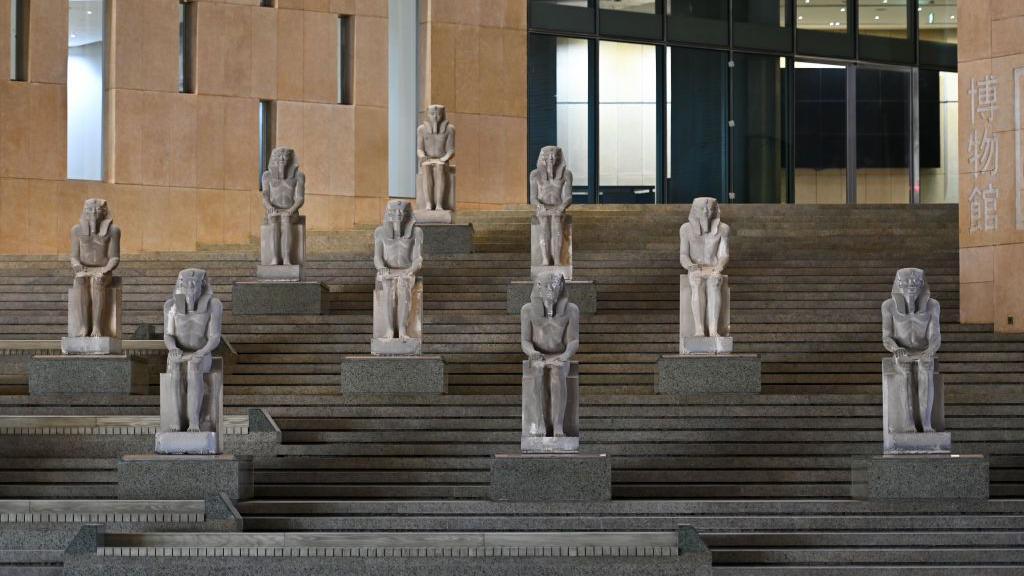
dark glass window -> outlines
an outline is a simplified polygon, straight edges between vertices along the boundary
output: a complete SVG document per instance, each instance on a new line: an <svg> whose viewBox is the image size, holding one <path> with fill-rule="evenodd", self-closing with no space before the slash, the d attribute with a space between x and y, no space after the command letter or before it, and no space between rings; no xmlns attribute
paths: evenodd
<svg viewBox="0 0 1024 576"><path fill-rule="evenodd" d="M338 61L339 65L338 76L338 104L352 104L352 52L353 40L351 28L351 20L349 16L339 16L338 22L339 46Z"/></svg>
<svg viewBox="0 0 1024 576"><path fill-rule="evenodd" d="M869 68L861 66L857 70L856 90L857 192L857 203L907 203L909 199L910 173L910 71Z"/></svg>
<svg viewBox="0 0 1024 576"><path fill-rule="evenodd" d="M666 34L669 40L728 45L728 3L720 0L668 0L666 4L667 16L667 26Z"/></svg>
<svg viewBox="0 0 1024 576"><path fill-rule="evenodd" d="M196 19L195 2L184 0L179 3L179 75L178 88L180 93L193 93L195 89L195 43Z"/></svg>
<svg viewBox="0 0 1024 576"><path fill-rule="evenodd" d="M775 203L788 201L787 167L786 110L788 74L786 57L748 54L735 54L732 73L734 126L732 130L732 183L733 201L752 203Z"/></svg>
<svg viewBox="0 0 1024 576"><path fill-rule="evenodd" d="M260 100L259 107L259 147L260 151L259 164L259 168L257 178L260 183L258 188L262 190L262 175L268 166L271 153L275 145L275 130L274 105L273 101L267 100Z"/></svg>
<svg viewBox="0 0 1024 576"><path fill-rule="evenodd" d="M531 34L529 38L528 93L528 133L527 170L533 170L541 148L548 145L557 145L561 147L574 177L574 202L587 202L588 196L589 172L589 41L582 39Z"/></svg>
<svg viewBox="0 0 1024 576"><path fill-rule="evenodd" d="M599 150L599 203L654 203L655 197L657 154L656 117L657 110L656 65L656 50L654 45L601 41L599 45Z"/></svg>
<svg viewBox="0 0 1024 576"><path fill-rule="evenodd" d="M657 0L599 0L599 7L603 10L611 10L640 13L645 14L657 14Z"/></svg>
<svg viewBox="0 0 1024 576"><path fill-rule="evenodd" d="M794 69L795 81L795 130L795 186L794 201L798 203L846 203L847 157L846 150L847 128L847 68L843 66L797 61Z"/></svg>
<svg viewBox="0 0 1024 576"><path fill-rule="evenodd" d="M28 81L27 69L28 57L27 51L28 45L29 0L10 0L11 13L10 18L10 80L17 81Z"/></svg>
<svg viewBox="0 0 1024 576"><path fill-rule="evenodd" d="M959 182L958 153L958 73L929 70L919 70L919 127L920 199L921 203L954 203L958 201Z"/></svg>
<svg viewBox="0 0 1024 576"><path fill-rule="evenodd" d="M893 39L908 39L908 21L907 0L858 0L859 34L864 35L875 36Z"/></svg>
<svg viewBox="0 0 1024 576"><path fill-rule="evenodd" d="M666 60L666 123L671 136L667 142L667 201L674 203L690 203L695 197L710 196L724 200L726 187L727 73L727 56L724 52L676 47L672 47L668 52Z"/></svg>

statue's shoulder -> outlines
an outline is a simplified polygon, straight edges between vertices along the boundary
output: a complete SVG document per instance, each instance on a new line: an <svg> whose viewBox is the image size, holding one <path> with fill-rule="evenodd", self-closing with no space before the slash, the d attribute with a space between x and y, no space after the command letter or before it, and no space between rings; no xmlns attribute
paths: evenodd
<svg viewBox="0 0 1024 576"><path fill-rule="evenodd" d="M578 318L580 313L579 312L579 308L577 304L569 302L566 307L566 312L572 317Z"/></svg>
<svg viewBox="0 0 1024 576"><path fill-rule="evenodd" d="M383 235L384 231L384 229L383 225L380 225L374 229L373 235L375 239L381 239Z"/></svg>
<svg viewBox="0 0 1024 576"><path fill-rule="evenodd" d="M209 306L212 313L223 313L223 305L219 298L215 297L212 297L209 303Z"/></svg>
<svg viewBox="0 0 1024 576"><path fill-rule="evenodd" d="M423 239L423 231L421 227L414 225L413 228L413 238L417 243L421 243Z"/></svg>
<svg viewBox="0 0 1024 576"><path fill-rule="evenodd" d="M163 308L165 313L169 313L173 307L174 305L174 300L175 299L171 298L165 301L164 306Z"/></svg>
<svg viewBox="0 0 1024 576"><path fill-rule="evenodd" d="M520 312L521 318L526 319L532 319L533 313L532 303L528 302L522 306Z"/></svg>
<svg viewBox="0 0 1024 576"><path fill-rule="evenodd" d="M73 236L77 236L82 235L82 230L81 225L80 223L76 223L71 229L71 233Z"/></svg>
<svg viewBox="0 0 1024 576"><path fill-rule="evenodd" d="M881 308L883 315L886 314L892 315L896 305L892 297L889 298L882 302Z"/></svg>
<svg viewBox="0 0 1024 576"><path fill-rule="evenodd" d="M928 303L928 307L929 311L939 311L941 307L939 302L933 298L929 298Z"/></svg>
<svg viewBox="0 0 1024 576"><path fill-rule="evenodd" d="M692 227L690 222L685 222L680 228L680 236L688 236Z"/></svg>
<svg viewBox="0 0 1024 576"><path fill-rule="evenodd" d="M731 235L731 228L727 223L719 222L719 234L724 237L727 237Z"/></svg>
<svg viewBox="0 0 1024 576"><path fill-rule="evenodd" d="M538 181L540 177L540 170L536 168L532 170L531 170L529 174L528 179L531 181Z"/></svg>
<svg viewBox="0 0 1024 576"><path fill-rule="evenodd" d="M115 224L111 224L108 230L109 235L112 237L120 237L121 233L121 229Z"/></svg>

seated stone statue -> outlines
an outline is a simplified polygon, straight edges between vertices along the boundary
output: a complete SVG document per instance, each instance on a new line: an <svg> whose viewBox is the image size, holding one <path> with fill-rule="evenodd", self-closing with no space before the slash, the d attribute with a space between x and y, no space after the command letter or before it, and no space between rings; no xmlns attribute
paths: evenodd
<svg viewBox="0 0 1024 576"><path fill-rule="evenodd" d="M120 279L112 275L120 261L120 229L112 223L106 200L93 198L86 200L80 220L71 230L71 264L75 275L72 288L69 292L68 333L69 338L64 340L65 353L111 352L110 346L101 346L87 339L120 339Z"/></svg>
<svg viewBox="0 0 1024 576"><path fill-rule="evenodd" d="M416 181L417 191L417 207L415 216L418 222L451 222L451 213L455 207L455 192L454 169L450 164L455 152L455 128L447 120L445 107L441 105L430 105L427 110L425 121L417 128L417 157L419 161L419 173Z"/></svg>
<svg viewBox="0 0 1024 576"><path fill-rule="evenodd" d="M557 146L545 146L540 151L536 169L529 174L530 202L535 208L535 214L531 220L531 270L533 278L542 272L556 271L549 267L556 267L566 280L572 280L572 259L571 218L565 212L572 202L572 190L573 176L571 171L567 169L562 150Z"/></svg>
<svg viewBox="0 0 1024 576"><path fill-rule="evenodd" d="M924 271L917 268L905 268L898 271L893 285L891 298L882 304L883 345L893 356L883 360L884 428L887 452L946 452L950 448L948 435L942 434L930 438L905 436L943 432L944 424L941 378L937 372L935 356L941 344L939 303L931 297Z"/></svg>
<svg viewBox="0 0 1024 576"><path fill-rule="evenodd" d="M161 375L161 433L179 433L175 434L157 434L157 453L219 453L222 442L222 414L223 410L222 387L223 372L221 359L211 356L221 341L222 303L215 297L206 272L200 269L188 268L179 273L173 297L164 304L164 342L168 351L166 372Z"/></svg>
<svg viewBox="0 0 1024 576"><path fill-rule="evenodd" d="M723 272L729 260L730 227L721 222L718 202L712 198L703 197L693 200L688 220L680 229L680 263L687 271L685 283L681 282L680 308L681 354L694 353L727 353L732 351L732 340L729 336L729 305L728 278Z"/></svg>
<svg viewBox="0 0 1024 576"><path fill-rule="evenodd" d="M521 346L528 358L523 365L522 450L526 452L575 452L579 444L578 415L578 370L573 359L579 345L579 311L577 306L569 301L564 278L557 272L540 274L535 281L530 302L521 308Z"/></svg>
<svg viewBox="0 0 1024 576"><path fill-rule="evenodd" d="M298 213L304 202L305 174L300 171L294 149L279 147L272 151L267 170L262 175L262 199L266 213L261 229L261 266L258 270L258 277L275 280L300 280L300 268L304 262L305 218ZM290 267L286 270L272 267Z"/></svg>
<svg viewBox="0 0 1024 576"><path fill-rule="evenodd" d="M415 224L409 202L400 200L390 200L386 206L383 224L374 231L374 263L377 271L374 295L374 330L370 353L383 355L396 354L418 354L421 348L422 281L416 277L422 266L422 254L423 232Z"/></svg>

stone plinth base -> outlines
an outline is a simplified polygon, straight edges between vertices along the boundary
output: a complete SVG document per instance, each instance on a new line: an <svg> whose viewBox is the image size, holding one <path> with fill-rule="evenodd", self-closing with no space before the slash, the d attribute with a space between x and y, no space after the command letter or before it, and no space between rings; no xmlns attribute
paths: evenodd
<svg viewBox="0 0 1024 576"><path fill-rule="evenodd" d="M301 266L297 265L264 265L262 264L257 266L256 276L258 280L288 282L296 282L302 280L302 275Z"/></svg>
<svg viewBox="0 0 1024 576"><path fill-rule="evenodd" d="M722 355L686 354L662 356L658 362L658 392L662 394L709 394L726 393L759 394L761 390L761 361L757 355L734 354Z"/></svg>
<svg viewBox="0 0 1024 576"><path fill-rule="evenodd" d="M422 222L417 219L417 225L423 230L423 241L422 252L424 256L468 254L473 251L473 240L474 230L472 224L435 224Z"/></svg>
<svg viewBox="0 0 1024 576"><path fill-rule="evenodd" d="M421 354L422 348L422 338L371 338L371 354L379 355L415 356Z"/></svg>
<svg viewBox="0 0 1024 576"><path fill-rule="evenodd" d="M565 285L569 296L569 301L577 305L581 314L593 314L597 312L597 289L594 281L567 281ZM523 305L529 303L533 285L533 281L511 281L507 291L507 311L512 314L519 314Z"/></svg>
<svg viewBox="0 0 1024 576"><path fill-rule="evenodd" d="M430 210L414 210L413 215L417 225L428 224L451 224L453 216L453 211L441 209ZM423 238L426 242L426 231Z"/></svg>
<svg viewBox="0 0 1024 576"><path fill-rule="evenodd" d="M29 390L31 395L127 394L144 394L148 391L146 367L142 361L123 355L69 355L67 356L34 356L29 367Z"/></svg>
<svg viewBox="0 0 1024 576"><path fill-rule="evenodd" d="M611 499L611 462L606 454L496 454L491 463L490 499L494 501L539 502L606 501Z"/></svg>
<svg viewBox="0 0 1024 576"><path fill-rule="evenodd" d="M851 464L851 496L856 499L867 500L986 500L989 496L989 462L987 457L982 455L934 455L895 455L854 457Z"/></svg>
<svg viewBox="0 0 1024 576"><path fill-rule="evenodd" d="M680 338L680 350L685 353L692 354L730 354L733 349L733 337L718 337L686 336Z"/></svg>
<svg viewBox="0 0 1024 576"><path fill-rule="evenodd" d="M252 497L252 459L225 454L217 455L167 455L147 454L122 456L118 463L118 498L124 500L188 500L203 499L210 495L224 493L233 500L245 499Z"/></svg>
<svg viewBox="0 0 1024 576"><path fill-rule="evenodd" d="M185 431L177 432L158 432L155 436L155 451L159 454L185 454L208 455L217 454L220 449L220 438L216 432L209 432L197 431L193 432Z"/></svg>
<svg viewBox="0 0 1024 576"><path fill-rule="evenodd" d="M120 338L100 337L63 337L61 340L61 350L63 354L68 355L80 354L99 355L119 355L123 351Z"/></svg>
<svg viewBox="0 0 1024 576"><path fill-rule="evenodd" d="M576 453L579 448L579 436L545 437L521 436L521 450L525 453Z"/></svg>
<svg viewBox="0 0 1024 576"><path fill-rule="evenodd" d="M234 315L310 315L321 314L326 311L328 290L327 286L319 282L239 282L234 284L232 310Z"/></svg>
<svg viewBox="0 0 1024 576"><path fill-rule="evenodd" d="M925 433L889 433L885 435L884 451L887 455L892 454L949 454L952 449L951 434L947 432L935 432Z"/></svg>
<svg viewBox="0 0 1024 576"><path fill-rule="evenodd" d="M439 356L349 356L344 359L341 366L341 393L357 395L418 394L445 394L447 390L447 381L444 368L444 360Z"/></svg>

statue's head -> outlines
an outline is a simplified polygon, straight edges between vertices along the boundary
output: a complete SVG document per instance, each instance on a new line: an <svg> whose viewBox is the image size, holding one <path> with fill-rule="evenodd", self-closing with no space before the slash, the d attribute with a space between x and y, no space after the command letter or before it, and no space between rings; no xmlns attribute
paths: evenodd
<svg viewBox="0 0 1024 576"><path fill-rule="evenodd" d="M557 146L544 146L540 151L537 162L537 169L544 173L550 179L561 176L564 171L565 163L563 152L561 148Z"/></svg>
<svg viewBox="0 0 1024 576"><path fill-rule="evenodd" d="M708 197L695 198L692 204L688 219L691 224L699 230L701 234L712 233L717 233L720 222L720 211L718 202L716 199Z"/></svg>
<svg viewBox="0 0 1024 576"><path fill-rule="evenodd" d="M403 235L403 231L407 233L411 233L412 215L412 210L411 203L405 200L393 199L386 204L383 221L386 228L389 228L394 231L396 235Z"/></svg>
<svg viewBox="0 0 1024 576"><path fill-rule="evenodd" d="M198 309L206 296L212 295L212 289L209 284L208 276L205 270L194 268L189 268L179 271L174 293L175 305L180 310L191 312Z"/></svg>
<svg viewBox="0 0 1024 576"><path fill-rule="evenodd" d="M296 156L293 149L284 147L276 147L271 153L268 164L268 168L275 177L282 178L290 177L292 169L297 168Z"/></svg>
<svg viewBox="0 0 1024 576"><path fill-rule="evenodd" d="M534 304L543 306L545 316L551 317L555 315L560 306L567 298L567 294L565 290L565 280L563 276L560 272L547 272L538 274L534 284L531 296L531 300Z"/></svg>
<svg viewBox="0 0 1024 576"><path fill-rule="evenodd" d="M434 131L438 131L438 127L446 120L446 110L444 105L431 105L427 107L426 115L427 119Z"/></svg>
<svg viewBox="0 0 1024 576"><path fill-rule="evenodd" d="M108 207L106 199L92 198L85 201L82 214L82 218L87 221L96 222L106 219L108 215Z"/></svg>
<svg viewBox="0 0 1024 576"><path fill-rule="evenodd" d="M929 289L924 271L918 268L904 268L897 271L892 290L893 298L899 303L901 299L905 307L901 306L901 311L917 312L922 310L930 297Z"/></svg>

